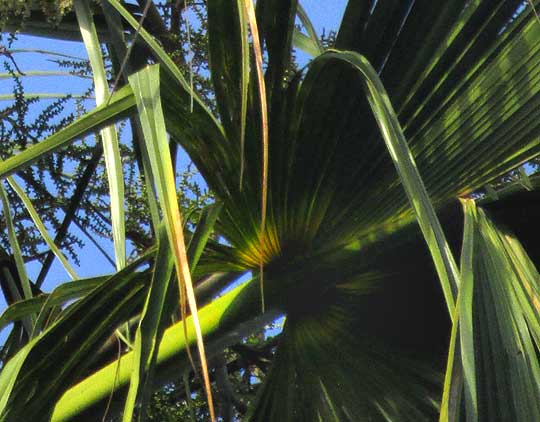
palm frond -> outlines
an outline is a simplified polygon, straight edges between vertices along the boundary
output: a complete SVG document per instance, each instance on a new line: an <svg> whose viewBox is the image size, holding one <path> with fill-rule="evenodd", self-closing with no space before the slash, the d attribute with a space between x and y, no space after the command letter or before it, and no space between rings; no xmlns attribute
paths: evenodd
<svg viewBox="0 0 540 422"><path fill-rule="evenodd" d="M461 359L453 364L463 367L463 387L460 379L451 378L451 372L447 372L447 390L455 384L458 392L463 388L462 399L443 400L443 408L449 408L449 413L459 413L460 405L466 408L466 421L493 419L524 421L540 418L540 409L535 398L539 395L540 365L537 354L540 338L540 325L538 271L519 242L511 232L496 225L481 208L476 208L470 201L465 207L465 223L468 228L464 235L464 256L462 268L465 283L459 290L463 299L457 309L460 351ZM449 420L446 414L441 414L441 421ZM499 397L504 397L509 400L502 401ZM451 353L449 360L454 359Z"/></svg>

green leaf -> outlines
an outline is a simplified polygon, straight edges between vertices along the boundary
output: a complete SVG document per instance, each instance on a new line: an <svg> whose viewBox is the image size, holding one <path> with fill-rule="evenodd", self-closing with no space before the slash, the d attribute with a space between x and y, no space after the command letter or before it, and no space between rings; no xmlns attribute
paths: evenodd
<svg viewBox="0 0 540 422"><path fill-rule="evenodd" d="M77 56L67 54L56 51L46 50L40 49L25 48L21 49L9 49L10 54L27 53L33 53L46 55L54 57L60 57L77 60L83 61L87 60L85 58Z"/></svg>
<svg viewBox="0 0 540 422"><path fill-rule="evenodd" d="M144 410L151 389L154 367L157 356L158 346L161 340L167 321L166 317L170 314L166 310L166 296L170 289L170 282L174 266L174 262L165 228L162 224L159 233L158 250L151 284L136 334L134 348L134 366L131 377L129 390L123 415L124 420L131 422L133 415L133 410L138 401ZM190 242L188 253L190 266L193 271L210 235L222 206L213 205L203 211L195 232Z"/></svg>
<svg viewBox="0 0 540 422"><path fill-rule="evenodd" d="M476 216L475 204L473 200L465 200L463 203L465 219L462 251L461 260L461 275L462 283L459 290L458 298L460 343L461 349L461 359L462 363L465 394L465 401L467 420L473 422L478 421L478 404L476 384L475 363L475 350L473 320L474 261L474 254L476 237L475 233L474 220Z"/></svg>
<svg viewBox="0 0 540 422"><path fill-rule="evenodd" d="M247 113L249 73L249 46L247 21L242 0L233 2L221 0L213 0L208 2L208 25L210 68L217 106L221 117L221 121L225 128L229 141L239 142L240 156L240 185L241 187L244 171L244 149Z"/></svg>
<svg viewBox="0 0 540 422"><path fill-rule="evenodd" d="M197 107L203 111L217 127L221 127L216 119L200 99L190 86L174 62L154 38L143 26L139 28L139 24L136 19L134 19L121 3L116 0L106 0L111 6L115 8L126 21L133 29L139 29L139 35L152 51L156 58L166 71L182 88L194 101Z"/></svg>
<svg viewBox="0 0 540 422"><path fill-rule="evenodd" d="M75 280L79 278L74 270L60 250L53 241L35 209L30 199L23 189L18 184L13 177L7 177L7 181L20 198L33 221L47 245L58 259L72 280Z"/></svg>
<svg viewBox="0 0 540 422"><path fill-rule="evenodd" d="M100 106L86 114L69 125L53 134L44 140L5 160L0 163L0 179L10 175L32 164L36 161L45 156L91 132L96 131L112 122L120 119L133 110L135 106L135 99L129 86L125 86L113 94L108 104Z"/></svg>
<svg viewBox="0 0 540 422"><path fill-rule="evenodd" d="M112 228L116 262L118 271L126 266L125 236L124 199L124 182L123 171L116 130L114 124L101 129L100 133L103 141L103 149L109 184ZM96 101L97 106L104 104L110 96L106 72L104 66L101 48L89 3L85 0L74 0L74 6L84 43L87 51L91 66L95 89Z"/></svg>
<svg viewBox="0 0 540 422"><path fill-rule="evenodd" d="M169 242L173 250L181 302L181 313L185 322L184 300L187 300L190 309L197 338L197 344L211 417L213 421L213 404L203 339L198 317L197 307L186 250L181 216L176 195L176 186L159 92L159 65L153 65L146 68L130 76L129 81L135 95L141 123L145 139L141 147L146 149L149 157L160 205L164 215L164 220Z"/></svg>
<svg viewBox="0 0 540 422"><path fill-rule="evenodd" d="M197 265L207 243L213 231L216 222L222 209L222 204L217 203L209 206L203 209L194 233L190 240L187 251L188 261L189 259L190 269L192 273L196 270Z"/></svg>
<svg viewBox="0 0 540 422"><path fill-rule="evenodd" d="M112 333L115 327L129 319L143 299L147 280L141 278L136 270L148 260L147 256L109 278L79 301L68 308L59 319L10 360L7 365L18 368L18 375L9 395L3 396L4 405L0 410L1 420L23 420L27 418L48 420L53 410L51 403L55 403L63 393L67 385L71 385L82 376L91 359L96 359L96 347L104 342ZM0 378L4 377L3 371Z"/></svg>
<svg viewBox="0 0 540 422"><path fill-rule="evenodd" d="M24 76L22 77L56 77L60 76L61 77L66 76L70 77L89 78L88 76L80 75L76 73L67 72L51 71L25 71L23 75L18 73L18 77ZM0 73L0 79L9 79L14 76L10 73Z"/></svg>
<svg viewBox="0 0 540 422"><path fill-rule="evenodd" d="M353 66L360 74L366 85L366 94L372 110L389 153L396 168L403 186L423 233L438 273L445 297L450 315L453 315L454 300L459 284L459 275L458 270L433 206L425 187L398 120L387 94L376 72L365 58L354 52L329 50L322 55L315 59L313 63L334 60L341 60Z"/></svg>
<svg viewBox="0 0 540 422"><path fill-rule="evenodd" d="M460 288L456 321L459 320L461 362L456 363L463 368L464 391L466 415L465 421L504 420L522 422L539 419L540 407L536 398L540 393L540 363L537 351L540 344L540 275L519 242L511 232L500 227L489 218L483 209L475 207L473 201L469 200L464 203L466 223L462 264L463 284ZM447 378L446 390L459 381ZM456 351L451 350L450 359ZM452 421L458 418L442 419Z"/></svg>
<svg viewBox="0 0 540 422"><path fill-rule="evenodd" d="M248 330L239 328L238 324L250 320L260 313L260 308L258 304L258 288L257 283L247 282L235 288L201 309L200 314L200 321L205 337L215 336L222 337L216 344L215 352L222 352L223 348L238 341L249 332L254 329L254 325L248 324ZM109 397L111 390L121 388L128 383L132 375L134 354L130 351L119 360L104 367L68 390L56 405L51 422L64 422L76 417L81 412ZM186 346L191 346L196 343L197 337L192 320L192 316L188 316L188 337L184 337L184 329L183 322L177 323L166 330L160 345L155 364L163 368L170 377L171 373L168 364L177 369L179 364L186 370L190 368L186 353ZM268 323L268 315L260 321L255 323L257 328ZM274 319L277 315L273 313L269 316ZM174 373L179 375L182 373L176 369ZM119 366L118 378L116 372Z"/></svg>
<svg viewBox="0 0 540 422"><path fill-rule="evenodd" d="M430 421L436 418L440 376L418 361L404 354L400 349L382 344L381 340L362 331L357 322L367 317L364 309L354 302L362 301L358 295L365 295L368 290L362 290L363 281L359 277L352 281L328 289L316 309L312 308L305 314L289 313L271 370L267 375L247 418L248 422L309 421L319 420L326 421ZM351 290L353 283L359 290Z"/></svg>
<svg viewBox="0 0 540 422"><path fill-rule="evenodd" d="M477 366L477 375L480 368L485 367L482 378L478 377L480 419L499 417L518 422L540 419L540 407L536 398L540 393L540 366L537 352L540 328L538 302L539 280L540 276L517 239L512 234L502 230L490 221L482 209L478 209L478 225L481 236L475 262L476 285L474 306L478 309L477 328L479 359ZM493 386L504 397L513 405L507 406L494 391Z"/></svg>
<svg viewBox="0 0 540 422"><path fill-rule="evenodd" d="M52 307L60 306L70 300L77 299L85 295L97 287L111 276L103 276L94 278L77 280L77 283L68 283L62 284L49 294L35 296L29 299L18 301L9 306L0 316L0 330L10 323L31 315L44 314Z"/></svg>
<svg viewBox="0 0 540 422"><path fill-rule="evenodd" d="M139 28L139 24L118 0L107 0L110 6L116 10L134 30L138 30L138 34L153 53L156 59L162 66L163 73L161 81L164 111L167 119L167 128L170 132L172 140L182 144L207 182L212 185L214 191L227 191L234 183L238 184L239 176L239 154L230 151L240 151L237 144L232 145L228 142L223 126L200 99L190 86L174 62L149 32L143 27Z"/></svg>
<svg viewBox="0 0 540 422"><path fill-rule="evenodd" d="M478 410L475 365L475 356L472 306L473 302L474 276L473 265L477 233L475 233L476 206L473 200L462 200L465 218L461 259L461 273L462 283L459 290L453 321L447 367L441 407L440 422L454 421L460 415L461 391L464 387L467 420L472 422L478 420Z"/></svg>
<svg viewBox="0 0 540 422"><path fill-rule="evenodd" d="M303 26L307 32L307 36L295 29L293 36L293 44L300 49L314 57L316 57L324 51L323 47L310 19L303 7L298 2L297 14Z"/></svg>
<svg viewBox="0 0 540 422"><path fill-rule="evenodd" d="M296 29L293 34L293 45L309 55L315 57L322 53L322 51L317 44L313 43L313 40L309 37L303 34Z"/></svg>
<svg viewBox="0 0 540 422"><path fill-rule="evenodd" d="M261 187L261 197L260 214L261 216L259 234L259 243L258 264L261 294L261 304L262 312L265 313L264 274L264 263L265 259L264 255L266 235L266 223L268 195L269 155L269 116L266 85L263 69L263 46L260 39L257 20L253 0L242 0L253 40L252 44L255 58L255 65L256 81L259 104L256 106L260 114L260 121L261 127L260 132L262 144L261 148L262 152L261 179L260 183Z"/></svg>
<svg viewBox="0 0 540 422"><path fill-rule="evenodd" d="M4 366L0 375L0 413L4 410L8 402L8 401L25 360L38 340L39 339L34 339L26 345L11 359Z"/></svg>
<svg viewBox="0 0 540 422"><path fill-rule="evenodd" d="M533 187L529 177L527 174L525 169L522 165L519 169L519 174L520 180L524 187L528 190L533 190Z"/></svg>
<svg viewBox="0 0 540 422"><path fill-rule="evenodd" d="M298 10L298 0L285 0L281 1L267 0L261 0L256 2L256 17L261 45L265 45L265 52L268 58L266 66L266 73L265 77L268 105L271 114L275 113L277 116L281 111L281 104L284 87L284 80L288 79L291 66L291 55L293 35L296 15Z"/></svg>
<svg viewBox="0 0 540 422"><path fill-rule="evenodd" d="M539 56L537 51L540 29L527 10L513 18L518 6L517 2L467 2L459 0L445 3L444 7L426 2L414 4L410 10L402 10L407 2L386 1L378 3L372 15L368 5L349 2L338 47L364 52L373 51L376 55L367 57L378 71L378 63L384 63L380 76L395 108L425 185L436 208L440 207L457 196L466 195L539 153L539 142L531 115L537 111L536 82ZM362 92L362 85L353 71L338 63L326 62L304 80L299 97L301 101L294 119L300 119L298 130L285 137L293 146L280 147L290 159L290 170L276 172L291 181L286 184L289 204L286 211L274 211L279 215L287 213L287 220L299 225L303 214L302 203L296 196L302 185L305 194L301 201L309 202L317 194L317 217L324 218L317 234L327 242L335 244L356 233L349 241L369 244L415 220L398 178L392 177L392 164L373 120L364 118L370 111L362 96L351 93ZM402 102L425 68L431 65L431 58L437 63L416 92L414 101L401 111ZM440 45L446 46L441 58L434 57ZM422 112L415 116L416 109L425 100ZM352 134L358 135L358 142L349 142ZM289 237L287 228L280 237ZM286 203L282 196L275 203ZM444 44L446 39L452 39L451 45ZM455 26L461 29L452 36ZM376 26L384 21L386 26Z"/></svg>
<svg viewBox="0 0 540 422"><path fill-rule="evenodd" d="M124 34L124 29L121 16L116 9L113 8L110 3L105 1L102 5L104 15L109 31L111 39L111 43L114 52L123 65L123 72L122 76L125 78L133 72L133 67L130 62L129 57L130 49L126 46L126 42ZM157 232L160 222L158 207L156 200L155 185L146 151L143 149L140 153L145 180L147 201L149 207L153 233ZM134 143L138 143L137 139L142 137L142 130L137 117L131 116L130 121L134 139Z"/></svg>
<svg viewBox="0 0 540 422"><path fill-rule="evenodd" d="M17 237L11 213L9 201L2 182L0 180L0 199L2 203L3 215L7 228L9 240L16 266L21 290L25 299L30 299L33 295L29 279L26 270L24 261ZM30 335L32 330L28 331L35 321L35 315L31 315L27 321L25 321L25 327ZM15 286L15 291L19 292L18 287L20 286Z"/></svg>
<svg viewBox="0 0 540 422"><path fill-rule="evenodd" d="M458 306L457 304L453 317L453 321L450 339L443 390L439 416L439 422L447 422L456 420L460 412L461 396L461 391L463 387L463 369L459 361L460 357L458 328L459 322ZM459 305L459 294L458 296L458 303Z"/></svg>
<svg viewBox="0 0 540 422"><path fill-rule="evenodd" d="M161 225L158 235L158 247L151 284L149 289L136 333L133 351L133 366L129 389L123 413L123 421L132 422L134 409L138 400L144 410L150 391L159 344L163 335L164 327L168 315L164 312L166 296L172 276L174 267L174 259L170 245L168 241L166 227Z"/></svg>

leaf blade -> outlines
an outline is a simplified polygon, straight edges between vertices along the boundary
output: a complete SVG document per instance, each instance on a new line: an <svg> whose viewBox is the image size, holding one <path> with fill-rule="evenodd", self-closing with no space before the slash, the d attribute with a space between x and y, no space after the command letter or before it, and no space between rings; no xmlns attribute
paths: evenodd
<svg viewBox="0 0 540 422"><path fill-rule="evenodd" d="M29 197L15 180L13 177L7 177L7 180L10 185L17 194L23 203L44 240L50 249L58 259L72 280L75 280L79 278L77 274L64 255L54 242L34 207Z"/></svg>
<svg viewBox="0 0 540 422"><path fill-rule="evenodd" d="M129 85L121 88L113 94L108 105L102 105L89 112L69 125L40 142L15 155L8 158L0 163L0 180L32 164L36 161L50 153L69 144L84 135L99 129L107 125L112 121L118 120L135 108L135 99Z"/></svg>
<svg viewBox="0 0 540 422"><path fill-rule="evenodd" d="M460 278L457 267L436 214L405 138L397 117L382 83L376 72L366 59L356 52L332 50L328 50L315 59L313 63L328 60L341 60L351 65L361 74L366 86L366 93L372 110L387 148L422 231L436 267L444 294L449 313L452 317Z"/></svg>
<svg viewBox="0 0 540 422"><path fill-rule="evenodd" d="M159 92L159 65L153 65L146 68L130 76L129 81L133 88L145 139L144 145L140 146L147 149L153 174L156 181L158 197L163 213L169 241L174 252L175 265L181 298L185 295L191 311L196 337L211 418L214 421L213 402L202 334L197 311L196 299L194 293L186 250L181 216L176 195L176 187L161 103ZM184 321L186 323L184 308L181 305L181 310Z"/></svg>
<svg viewBox="0 0 540 422"><path fill-rule="evenodd" d="M117 269L122 269L126 266L124 199L124 179L117 135L115 125L110 125L100 130L103 142L103 150L107 171L110 194L111 219ZM89 3L84 0L74 0L74 6L84 44L87 51L91 66L95 89L96 101L97 106L104 104L109 96L108 83L101 52L101 46L99 42Z"/></svg>

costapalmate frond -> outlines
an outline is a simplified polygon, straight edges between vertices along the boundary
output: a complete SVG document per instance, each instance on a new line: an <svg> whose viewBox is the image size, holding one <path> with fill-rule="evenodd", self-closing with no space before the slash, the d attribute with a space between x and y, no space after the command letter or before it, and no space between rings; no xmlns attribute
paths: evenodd
<svg viewBox="0 0 540 422"><path fill-rule="evenodd" d="M540 155L539 120L540 25L533 10L521 1L452 1L441 5L426 1L349 2L334 44L291 78L290 68L298 3L259 0L255 11L258 33L265 52L265 95L257 71L260 61L248 56L247 22L239 3L221 15L222 1L209 2L210 68L217 107L207 107L157 36L147 29L119 1L108 0L158 64L135 71L108 101L39 143L0 163L1 178L28 167L32 162L128 115L137 115L144 130L139 144L150 160L146 180L154 183L164 219L151 279L121 270L89 293L11 360L0 381L8 397L3 403L3 415L24 415L23 398L37 392L29 412L51 416L53 421L72 420L109 398L110 391L131 385L125 418L129 419L136 404L146 402L149 379L174 367L189 368L190 346L198 345L202 364L248 331L254 331L280 312L287 317L271 369L246 417L251 421L376 420L413 421L538 420L538 297L537 242L523 227L534 227L535 215L515 208L536 210L538 181L522 172L518 185L481 197L486 185ZM170 154L171 145L181 144L214 194L220 210L203 212L192 233L180 229ZM91 315L116 300L112 319L86 320L84 328L97 345L110 325L142 311L135 349L91 374L84 373L84 354L94 345L78 336L82 326L70 316L88 311ZM261 315L258 275L196 310L197 277L257 270L264 264L265 313ZM168 291L173 260L178 270L179 296L188 293L191 315L165 330L164 313L177 297ZM74 333L66 362L42 364L36 352L59 341L62 330ZM201 244L191 287L189 246L185 247L183 236ZM59 372L57 388L32 389L50 374ZM209 239L207 228L213 226L218 236ZM106 292L115 277L123 281ZM203 370L207 389L211 377Z"/></svg>

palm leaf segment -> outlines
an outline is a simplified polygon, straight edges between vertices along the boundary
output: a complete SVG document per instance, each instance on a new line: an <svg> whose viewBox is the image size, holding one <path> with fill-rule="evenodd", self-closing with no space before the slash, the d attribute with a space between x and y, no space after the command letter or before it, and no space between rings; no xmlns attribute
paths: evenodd
<svg viewBox="0 0 540 422"><path fill-rule="evenodd" d="M514 397L514 405L505 410L509 419L523 421L539 419L534 403L538 394L538 279L536 270L517 240L473 204L466 207L465 239L461 240L460 212L455 200L540 153L537 133L539 89L540 27L533 13L518 1L452 1L442 6L426 1L349 2L336 42L337 51L325 53L311 64L304 76L288 72L296 1L257 1L259 27L268 55L269 164L268 207L264 249L260 251L261 144L259 99L253 74L246 89L246 66L237 64L245 55L244 28L234 32L211 51L217 102L224 128L197 100L191 113L191 98L184 82L164 63L161 82L165 118L169 134L184 147L224 206L217 225L232 247L212 244L200 260L200 271L256 269L262 257L267 275L267 304L287 312L288 319L273 369L251 413L251 420L427 420L462 417L472 421L502 415L497 394ZM460 290L446 295L459 305L451 308L453 324L450 354L447 362L450 322L429 255L414 222L415 195L407 195L399 178L365 95L365 80L340 54L346 50L362 53L377 71L397 114L426 190L441 219L454 255L463 247ZM211 318L209 332L228 327L257 313L255 289L248 282L219 311L220 324ZM212 15L209 32L219 34L230 25L245 25L238 1L236 12ZM503 370L502 355L528 382ZM77 386L84 397L84 385L106 375L107 368Z"/></svg>
<svg viewBox="0 0 540 422"><path fill-rule="evenodd" d="M385 315L366 305L363 311L339 301L341 288L352 284L365 294L365 276L378 269L380 296L399 293L395 272L403 274L400 283L408 283L409 299L426 278L416 270L401 269L395 258L417 234L413 228L401 229L413 221L414 196L410 202L379 131L365 96L365 81L338 53L328 52L312 63L304 77L294 76L287 85L275 85L270 95L270 177L266 251L257 250L258 195L261 153L258 140L257 111L250 107L246 131L246 185L257 192L229 190L220 194L226 203L221 221L228 238L234 246L239 266L254 268L259 252L263 254L271 281L294 293L284 305L289 316L276 364L251 419L255 420L360 420L362 416L383 420L433 420L439 388L411 388L402 392L391 379L397 369L385 371L376 365L390 362L409 368L409 387L427 373L400 359L425 354L421 360L442 372L445 353L438 347L424 345L426 337L436 339L435 332L449 327L440 311L409 319L408 329L422 331L425 337L412 335L395 349L389 347L391 336L365 328L376 318L386 318L390 324L404 315L390 312ZM452 2L443 9L427 2L400 2L382 1L369 13L368 5L350 2L335 47L360 52L375 66L395 108L432 203L440 209L539 153L537 129L530 119L539 94L533 67L540 59L537 44L540 26L531 10L520 7L520 2ZM494 399L482 370L485 360L471 360L471 353L490 348L476 340L473 352L465 338L454 348L468 392L473 384L483 393L450 405L455 415L466 403L468 420L487 410ZM286 78L282 58L292 42L285 29L262 32L269 49L268 80L278 74ZM522 338L527 362L520 372L536 374L537 358L530 338ZM282 11L270 1L259 4L261 26ZM520 388L533 403L538 391L536 381ZM517 420L531 420L536 415L534 406L514 415ZM538 309L531 308L531 296L521 292L521 308L528 302L528 315L538 315ZM449 226L455 252L459 253L459 228ZM369 377L355 359L370 363L374 370ZM481 330L476 321L467 325L471 337ZM490 281L494 270L473 268ZM461 390L461 378L449 379L450 387ZM425 261L423 269L435 281L432 265ZM375 341L368 335L350 340L351 333L374 333ZM405 255L420 265L425 255ZM313 299L307 308L301 305L308 291ZM419 318L434 318L434 324L418 324ZM405 403L417 404L413 413ZM538 284L532 276L527 285ZM380 352L370 356L364 349ZM473 251L474 257L488 252ZM503 266L504 255L497 258Z"/></svg>

